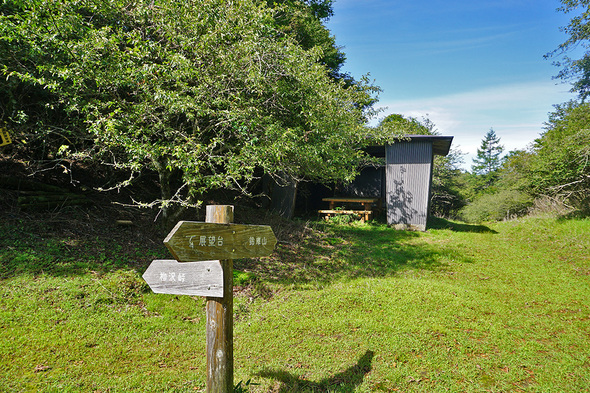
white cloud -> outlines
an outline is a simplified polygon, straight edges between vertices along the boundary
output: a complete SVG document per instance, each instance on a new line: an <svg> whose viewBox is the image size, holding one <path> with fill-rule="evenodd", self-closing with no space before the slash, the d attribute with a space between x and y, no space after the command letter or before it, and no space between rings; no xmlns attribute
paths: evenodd
<svg viewBox="0 0 590 393"><path fill-rule="evenodd" d="M574 98L566 85L557 85L552 81L523 83L492 87L473 91L428 98L408 100L399 100L379 103L386 108L381 117L394 113L418 118L427 117L434 123L441 134L454 136L453 146L458 146L466 154L464 168L469 169L474 156L488 130L492 127L500 138L507 151L524 148L538 137L543 130L543 125L555 105Z"/></svg>

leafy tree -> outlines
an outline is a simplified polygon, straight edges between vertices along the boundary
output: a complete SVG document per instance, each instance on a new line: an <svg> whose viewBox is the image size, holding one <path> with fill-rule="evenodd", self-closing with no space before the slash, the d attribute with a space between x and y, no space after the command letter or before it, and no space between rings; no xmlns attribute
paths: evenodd
<svg viewBox="0 0 590 393"><path fill-rule="evenodd" d="M391 114L380 121L378 125L374 130L375 143L390 143L394 142L400 138L409 135L432 135L434 131L434 126L429 119L424 119L421 121L413 117L405 117L400 114Z"/></svg>
<svg viewBox="0 0 590 393"><path fill-rule="evenodd" d="M560 45L553 51L545 55L546 58L557 57L561 57L562 61L556 61L554 64L562 68L556 77L566 81L571 81L572 85L571 92L577 92L582 101L586 99L590 93L590 53L586 49L581 57L577 59L569 57L567 54L571 49L578 48L588 49L588 41L590 38L590 0L561 0L562 6L557 10L566 14L573 13L577 13L571 19L568 25L560 29L568 35L568 39Z"/></svg>
<svg viewBox="0 0 590 393"><path fill-rule="evenodd" d="M488 187L492 185L498 178L498 171L502 164L501 156L505 148L500 143L500 138L496 136L495 131L491 128L483 139L479 149L477 151L477 156L473 160L472 171L478 178L479 188Z"/></svg>
<svg viewBox="0 0 590 393"><path fill-rule="evenodd" d="M96 0L30 1L4 0L0 9L0 55L2 59L3 89L9 92L2 102L2 118L14 128L20 127L26 138L42 141L53 154L70 152L70 157L96 159L131 173L130 181L147 168L156 171L160 176L161 198L157 201L167 215L171 202L193 207L208 190L224 188L248 191L248 185L260 171L275 176L329 180L352 179L362 154L358 148L366 141L364 124L371 113L370 107L358 103L370 103L377 89L364 79L348 89L344 81L334 81L319 60L323 52L317 45L306 49L276 24L276 12L253 0L234 2L219 0L161 1Z"/></svg>
<svg viewBox="0 0 590 393"><path fill-rule="evenodd" d="M451 148L447 156L435 156L433 168L431 198L431 213L436 216L443 217L456 217L458 213L466 204L466 199L463 194L464 184L460 167L463 162L463 153L457 148Z"/></svg>
<svg viewBox="0 0 590 393"><path fill-rule="evenodd" d="M590 205L590 104L572 101L567 103L555 106L556 110L550 114L544 133L534 142L531 159L525 173L529 182L530 192L536 197L547 196L568 204L572 207L582 210L588 210Z"/></svg>
<svg viewBox="0 0 590 393"><path fill-rule="evenodd" d="M496 171L497 179L492 187L482 192L476 189L469 191L471 203L461 211L461 217L467 222L476 222L505 219L527 214L534 198L526 191L526 169L530 162L531 153L522 150L510 151L503 159L501 167ZM481 179L478 179L478 175L470 174L470 180L466 184L481 185Z"/></svg>
<svg viewBox="0 0 590 393"><path fill-rule="evenodd" d="M521 191L527 191L527 183L528 185L527 175L532 157L532 152L525 150L515 150L508 153L503 159L503 163L500 169L497 185L499 189L513 189Z"/></svg>
<svg viewBox="0 0 590 393"><path fill-rule="evenodd" d="M84 145L92 140L87 133L81 130L84 122L74 111L70 111L61 99L46 85L50 85L46 70L54 63L68 62L68 52L58 36L53 40L43 39L35 34L42 26L33 26L31 18L38 18L43 11L39 1L32 2L1 0L0 5L0 71L3 75L0 79L0 119L14 136L15 142L11 147L19 146L21 151L26 155L27 160L37 161L52 157L62 143ZM58 16L45 14L46 24L60 23ZM72 36L76 33L71 29L63 33Z"/></svg>
<svg viewBox="0 0 590 393"><path fill-rule="evenodd" d="M292 36L300 46L307 50L315 47L321 49L319 61L327 67L331 76L337 79L343 78L352 82L352 79L347 75L340 73L340 69L345 60L345 55L335 43L335 39L322 22L326 20L333 15L332 0L266 0L267 5L275 10L275 20L279 29L288 35Z"/></svg>

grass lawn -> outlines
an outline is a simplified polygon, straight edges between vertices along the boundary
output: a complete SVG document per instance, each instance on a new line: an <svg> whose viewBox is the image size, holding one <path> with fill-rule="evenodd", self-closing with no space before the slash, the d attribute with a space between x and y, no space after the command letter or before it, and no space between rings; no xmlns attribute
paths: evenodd
<svg viewBox="0 0 590 393"><path fill-rule="evenodd" d="M428 233L396 231L378 223L339 225L314 222L302 225L296 240L283 238L272 257L235 261L235 268L243 273L236 278L234 343L235 361L235 382L253 380L252 392L590 392L590 220L561 220L550 218L529 218L479 227L436 219ZM153 258L170 258L162 244L139 242L138 228L117 229L126 232L107 238L77 235L45 225L7 219L0 221L0 391L89 392L202 392L205 385L205 299L150 293L140 276Z"/></svg>

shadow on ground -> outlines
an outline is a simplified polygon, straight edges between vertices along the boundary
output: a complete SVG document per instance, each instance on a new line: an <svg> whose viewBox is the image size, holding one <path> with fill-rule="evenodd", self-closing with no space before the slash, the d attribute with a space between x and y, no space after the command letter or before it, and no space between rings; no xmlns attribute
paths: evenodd
<svg viewBox="0 0 590 393"><path fill-rule="evenodd" d="M459 223L447 220L442 218L430 217L428 221L428 229L448 229L455 232L487 233L497 234L498 232L484 225L480 225L463 223Z"/></svg>
<svg viewBox="0 0 590 393"><path fill-rule="evenodd" d="M340 373L336 374L332 377L324 379L318 382L310 381L281 370L264 370L256 375L263 378L273 379L281 383L278 393L311 392L315 393L332 392L354 392L357 387L362 384L364 377L372 370L372 360L375 352L368 350L358 361L355 365Z"/></svg>
<svg viewBox="0 0 590 393"><path fill-rule="evenodd" d="M162 242L167 232L153 224L153 218L138 214L136 209L128 211L98 205L90 208L63 210L58 214L46 213L28 216L10 215L10 211L0 212L0 279L26 274L75 275L94 271L101 272L122 269L132 269L142 273L153 259L171 259ZM324 285L342 279L391 276L402 270L413 269L434 271L445 269L449 260L473 262L453 248L431 244L422 240L420 232L398 231L378 222L367 225L334 225L282 220L267 214L261 220L272 226L279 243L270 258L234 260L234 268L250 273L262 283L270 282L291 286ZM432 228L446 228L457 231L480 233L495 233L485 226L460 224L437 218L432 224ZM133 220L132 226L117 226L118 218ZM253 213L244 220L254 222Z"/></svg>
<svg viewBox="0 0 590 393"><path fill-rule="evenodd" d="M262 260L236 260L233 265L238 269L252 272L263 281L305 287L306 284L327 284L342 279L353 279L367 277L383 277L392 276L402 271L411 269L415 270L438 271L447 269L450 261L469 263L474 261L468 256L464 255L453 246L436 245L423 240L421 233L406 231L398 231L380 223L358 226L343 226L327 227L321 236L315 235L293 244L279 243L272 257Z"/></svg>
<svg viewBox="0 0 590 393"><path fill-rule="evenodd" d="M139 219L138 215L134 216L134 226L118 226L115 219L105 213L105 209L94 208L86 209L71 208L69 212L60 214L41 213L27 216L23 214L12 216L0 213L0 279L13 277L23 274L45 274L64 276L85 274L91 271L102 272L123 269L144 270L152 259L170 258L161 240L165 237Z"/></svg>

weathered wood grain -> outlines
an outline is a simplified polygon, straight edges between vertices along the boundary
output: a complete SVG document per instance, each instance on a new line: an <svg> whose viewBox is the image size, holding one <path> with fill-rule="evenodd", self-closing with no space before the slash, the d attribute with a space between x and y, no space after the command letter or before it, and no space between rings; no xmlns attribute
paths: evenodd
<svg viewBox="0 0 590 393"><path fill-rule="evenodd" d="M181 263L175 260L154 260L142 276L154 293L181 295L212 297L223 297L223 273L220 261L205 261Z"/></svg>
<svg viewBox="0 0 590 393"><path fill-rule="evenodd" d="M179 221L163 242L177 261L185 262L203 260L250 258L266 256L271 254L277 242L271 227L263 225L249 225L222 223L185 221Z"/></svg>
<svg viewBox="0 0 590 393"><path fill-rule="evenodd" d="M206 308L207 378L207 393L233 393L234 361L233 356L233 259L220 260L223 271L223 298L207 298ZM206 211L206 221L210 223L227 224L233 222L233 206L217 205L209 205Z"/></svg>

